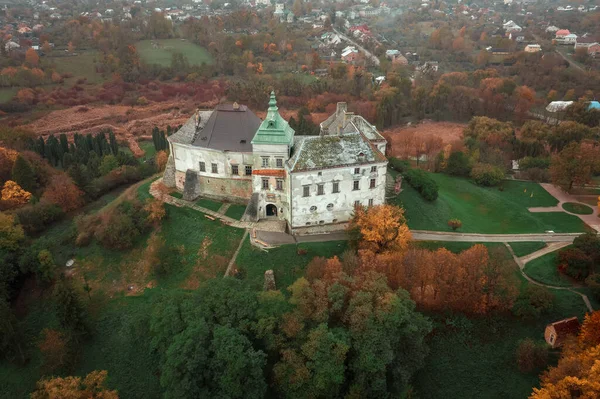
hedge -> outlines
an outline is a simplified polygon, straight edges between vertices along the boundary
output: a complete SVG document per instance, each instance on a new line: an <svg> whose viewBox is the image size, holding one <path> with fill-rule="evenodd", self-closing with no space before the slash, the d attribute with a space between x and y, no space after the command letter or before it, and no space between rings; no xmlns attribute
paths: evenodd
<svg viewBox="0 0 600 399"><path fill-rule="evenodd" d="M417 190L424 199L429 201L433 201L437 199L438 195L438 186L436 182L430 177L428 173L420 169L411 169L404 172L404 177L407 183Z"/></svg>
<svg viewBox="0 0 600 399"><path fill-rule="evenodd" d="M471 176L476 184L484 186L494 186L499 184L503 180L504 176L504 171L500 168L491 164L483 163L478 163L473 166L471 173Z"/></svg>

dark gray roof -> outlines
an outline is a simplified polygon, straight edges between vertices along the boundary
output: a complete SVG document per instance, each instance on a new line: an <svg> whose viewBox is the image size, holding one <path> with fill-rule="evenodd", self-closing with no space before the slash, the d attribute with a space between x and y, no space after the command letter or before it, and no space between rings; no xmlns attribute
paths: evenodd
<svg viewBox="0 0 600 399"><path fill-rule="evenodd" d="M252 152L252 147L251 142L262 121L250 110L246 106L242 105L235 107L230 104L222 104L217 106L202 129L196 133L195 138L191 145L223 151L248 152Z"/></svg>

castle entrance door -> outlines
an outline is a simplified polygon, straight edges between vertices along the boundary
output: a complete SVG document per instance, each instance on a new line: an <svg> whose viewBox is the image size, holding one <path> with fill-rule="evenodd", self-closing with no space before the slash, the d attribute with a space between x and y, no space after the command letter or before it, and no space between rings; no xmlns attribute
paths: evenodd
<svg viewBox="0 0 600 399"><path fill-rule="evenodd" d="M278 212L276 205L272 204L268 204L267 206L266 204L266 215L267 217L272 216L277 216L277 212Z"/></svg>

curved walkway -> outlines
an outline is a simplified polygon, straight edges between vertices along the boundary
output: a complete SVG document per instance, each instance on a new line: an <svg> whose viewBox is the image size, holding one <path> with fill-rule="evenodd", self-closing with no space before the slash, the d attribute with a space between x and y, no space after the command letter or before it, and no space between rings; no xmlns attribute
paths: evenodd
<svg viewBox="0 0 600 399"><path fill-rule="evenodd" d="M588 296L569 287L565 287L555 286L543 283L536 280L527 275L524 271L525 264L532 260L559 249L563 246L554 244L551 249L545 248L520 258L515 255L513 250L509 244L505 242L504 244L511 254L514 260L517 264L522 275L527 281L533 284L551 289L564 290L574 293L580 296L584 302L587 308L590 312L594 311Z"/></svg>

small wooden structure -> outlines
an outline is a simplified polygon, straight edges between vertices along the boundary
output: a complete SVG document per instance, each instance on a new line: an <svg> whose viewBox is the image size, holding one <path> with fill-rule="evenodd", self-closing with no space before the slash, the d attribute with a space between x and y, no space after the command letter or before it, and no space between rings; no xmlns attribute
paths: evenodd
<svg viewBox="0 0 600 399"><path fill-rule="evenodd" d="M566 338L570 335L574 335L578 334L580 328L580 324L577 317L572 317L555 322L548 325L546 327L544 336L546 341L552 348L556 348L561 346Z"/></svg>

